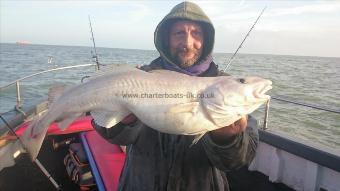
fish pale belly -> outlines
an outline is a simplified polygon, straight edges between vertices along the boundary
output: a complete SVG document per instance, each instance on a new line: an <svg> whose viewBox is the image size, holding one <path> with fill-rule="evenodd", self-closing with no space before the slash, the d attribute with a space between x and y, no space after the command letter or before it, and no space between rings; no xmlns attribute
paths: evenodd
<svg viewBox="0 0 340 191"><path fill-rule="evenodd" d="M200 135L212 130L220 128L212 123L204 114L200 106L195 111L189 110L191 111L185 109L177 112L175 111L171 111L171 107L176 107L179 105L174 104L170 105L157 105L141 107L136 107L131 110L143 123L152 128L156 130L164 133L184 135Z"/></svg>

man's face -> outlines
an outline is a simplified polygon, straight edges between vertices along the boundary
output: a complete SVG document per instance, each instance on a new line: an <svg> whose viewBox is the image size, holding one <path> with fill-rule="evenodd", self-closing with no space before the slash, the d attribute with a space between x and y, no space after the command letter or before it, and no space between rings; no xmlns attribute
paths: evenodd
<svg viewBox="0 0 340 191"><path fill-rule="evenodd" d="M203 47L203 31L201 27L198 23L190 21L177 21L171 26L170 31L169 46L170 44L170 54L177 64L183 68L189 67L193 65L198 61L201 56Z"/></svg>

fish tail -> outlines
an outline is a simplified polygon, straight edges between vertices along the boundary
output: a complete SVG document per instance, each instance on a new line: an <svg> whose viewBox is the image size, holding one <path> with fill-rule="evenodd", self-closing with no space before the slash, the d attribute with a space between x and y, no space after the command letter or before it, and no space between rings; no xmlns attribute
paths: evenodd
<svg viewBox="0 0 340 191"><path fill-rule="evenodd" d="M48 127L48 125L44 125L43 120L45 120L40 118L42 117L38 117L32 121L25 131L20 137L20 139L23 145L24 149L28 152L31 157L31 158L33 162L36 158L39 152L46 134Z"/></svg>

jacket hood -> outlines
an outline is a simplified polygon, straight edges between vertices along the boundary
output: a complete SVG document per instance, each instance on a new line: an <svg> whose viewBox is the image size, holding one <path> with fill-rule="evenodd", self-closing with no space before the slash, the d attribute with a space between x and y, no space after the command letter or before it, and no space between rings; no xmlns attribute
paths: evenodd
<svg viewBox="0 0 340 191"><path fill-rule="evenodd" d="M154 33L154 43L157 50L160 54L160 56L170 63L175 64L171 58L170 54L169 41L169 31L170 27L175 21L180 20L188 20L198 22L201 26L203 30L204 36L204 43L203 48L202 55L199 62L206 59L212 52L214 44L215 30L212 23L208 17L199 6L193 3L189 2L182 2L174 7L163 19L158 25Z"/></svg>

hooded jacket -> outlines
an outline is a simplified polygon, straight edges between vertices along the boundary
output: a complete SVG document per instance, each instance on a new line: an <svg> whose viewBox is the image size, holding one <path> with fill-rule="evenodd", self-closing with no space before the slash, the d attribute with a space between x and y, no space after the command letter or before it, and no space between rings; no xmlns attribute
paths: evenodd
<svg viewBox="0 0 340 191"><path fill-rule="evenodd" d="M99 126L92 121L94 127L99 134L112 143L122 145L127 145L127 154L124 167L120 177L119 190L130 191L183 191L228 191L229 187L225 172L233 170L249 163L253 159L258 141L257 125L257 121L249 115L248 122L246 131L229 140L227 144L223 145L219 145L213 142L208 133L201 138L194 146L190 146L195 136L165 134L152 129L147 126L138 120L132 124L126 125L120 123L109 129ZM209 19L197 5L188 2L184 2L174 7L171 11L159 24L155 32L155 45L161 56L173 63L169 58L166 42L166 37L168 25L176 19L187 19L200 22L206 26L205 30L210 32L206 33L204 45L209 45L204 49L202 59L210 55L213 48L214 38L214 29ZM149 65L142 67L142 70L148 71L158 69L163 69L161 62L161 58L157 58ZM208 70L198 76L211 76L225 75L219 72L215 64L211 64Z"/></svg>
<svg viewBox="0 0 340 191"><path fill-rule="evenodd" d="M178 20L188 20L196 22L200 24L203 30L204 45L201 58L200 59L201 61L204 60L212 53L214 45L214 41L215 31L212 23L200 7L193 3L189 2L184 2L175 6L163 19L158 25L154 33L154 43L157 50L160 54L160 56L168 62L172 64L176 64L171 58L170 54L169 41L169 31L172 24Z"/></svg>

